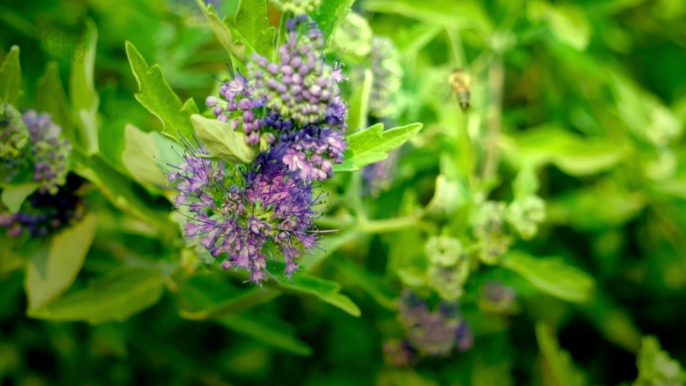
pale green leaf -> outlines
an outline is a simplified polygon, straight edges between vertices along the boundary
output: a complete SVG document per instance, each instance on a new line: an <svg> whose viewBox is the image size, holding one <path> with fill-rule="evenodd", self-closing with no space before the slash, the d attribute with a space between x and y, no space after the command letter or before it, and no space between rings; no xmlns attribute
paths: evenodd
<svg viewBox="0 0 686 386"><path fill-rule="evenodd" d="M535 194L539 188L539 182L534 168L530 166L524 166L519 172L513 183L513 192L516 199L523 199L530 196Z"/></svg>
<svg viewBox="0 0 686 386"><path fill-rule="evenodd" d="M146 185L153 185L157 186L166 184L167 180L165 172L167 163L174 165L180 164L182 160L173 150L174 142L156 132L146 133L132 125L127 125L125 129L125 148L122 154L122 163L135 180L140 183Z"/></svg>
<svg viewBox="0 0 686 386"><path fill-rule="evenodd" d="M283 290L300 294L307 294L316 296L321 300L334 306L354 316L361 316L360 308L346 296L339 293L340 288L340 284L303 273L294 274L291 282L284 281L277 283L277 287Z"/></svg>
<svg viewBox="0 0 686 386"><path fill-rule="evenodd" d="M423 125L420 123L415 123L408 125L387 130L384 131L384 124L378 123L364 130L359 131L347 137L348 145L344 162L342 164L333 166L335 171L349 171L356 170L368 164L380 161L387 157L387 152L400 146L419 132Z"/></svg>
<svg viewBox="0 0 686 386"><path fill-rule="evenodd" d="M161 68L157 64L149 67L145 60L136 49L133 44L127 41L126 48L128 59L134 75L139 85L140 91L135 98L147 109L162 121L164 133L172 137L177 139L183 136L191 136L193 133L193 127L190 121L191 112L189 110L191 102L187 101L184 105L165 80L162 74Z"/></svg>
<svg viewBox="0 0 686 386"><path fill-rule="evenodd" d="M27 269L25 284L28 300L28 309L33 310L46 306L69 288L75 279L83 264L84 260L93 240L97 226L97 218L93 215L88 215L72 226L66 228L56 234L32 257Z"/></svg>
<svg viewBox="0 0 686 386"><path fill-rule="evenodd" d="M678 361L670 357L668 353L662 350L658 341L654 336L647 336L643 338L641 349L638 353L636 362L638 369L638 377L633 386L664 385L681 385L686 384L686 373Z"/></svg>
<svg viewBox="0 0 686 386"><path fill-rule="evenodd" d="M388 158L388 154L384 152L369 152L361 154L357 156L353 156L350 152L346 152L344 161L340 164L335 164L333 168L334 172L347 172L360 170L362 168L367 165L384 160Z"/></svg>
<svg viewBox="0 0 686 386"><path fill-rule="evenodd" d="M11 184L3 186L1 197L2 203L13 213L18 212L26 198L38 189L40 185L34 182L26 182L28 183L16 184L17 185Z"/></svg>
<svg viewBox="0 0 686 386"><path fill-rule="evenodd" d="M246 144L244 134L233 129L230 124L214 119L209 119L197 114L191 115L191 122L195 128L196 134L199 140L212 156L220 160L233 163L248 163L253 161L258 153L257 149Z"/></svg>
<svg viewBox="0 0 686 386"><path fill-rule="evenodd" d="M560 259L546 258L536 258L519 251L514 251L507 254L501 263L504 267L516 272L540 290L551 295L564 300L577 303L582 303L588 301L592 295L595 284L593 278L586 273L574 267L564 264Z"/></svg>
<svg viewBox="0 0 686 386"><path fill-rule="evenodd" d="M15 104L19 98L23 95L20 62L19 58L20 50L18 46L12 46L4 61L0 70L0 103Z"/></svg>
<svg viewBox="0 0 686 386"><path fill-rule="evenodd" d="M78 142L88 155L98 152L98 126L97 117L99 102L99 97L95 89L94 82L94 73L96 50L98 35L97 29L94 22L87 18L85 22L87 28L85 34L85 39L87 39L86 50L82 61L76 61L72 64L70 78L70 96L74 113L77 118L77 126L78 130L77 134Z"/></svg>
<svg viewBox="0 0 686 386"><path fill-rule="evenodd" d="M133 315L145 309L158 302L163 292L163 278L157 269L142 267L129 267L125 266L118 269L90 284L88 288L66 295L47 306L27 312L30 317L58 321L86 321L92 324L97 324L110 321L125 321Z"/></svg>

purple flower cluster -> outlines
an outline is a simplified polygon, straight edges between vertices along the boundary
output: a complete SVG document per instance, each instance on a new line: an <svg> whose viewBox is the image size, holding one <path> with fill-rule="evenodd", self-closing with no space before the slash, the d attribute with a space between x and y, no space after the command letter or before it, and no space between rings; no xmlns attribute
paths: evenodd
<svg viewBox="0 0 686 386"><path fill-rule="evenodd" d="M469 349L474 345L473 336L468 324L460 315L459 304L442 302L436 312L429 312L426 302L409 290L405 290L399 302L399 311L401 322L407 333L409 345L427 356L447 356L456 348L462 352Z"/></svg>
<svg viewBox="0 0 686 386"><path fill-rule="evenodd" d="M71 144L67 139L62 137L62 129L52 121L49 115L45 113L39 114L32 109L24 113L22 117L28 130L31 144L31 155L34 161L34 169L33 180L40 183L39 192L43 193L56 194L60 186L65 184L68 171L68 158L71 152Z"/></svg>
<svg viewBox="0 0 686 386"><path fill-rule="evenodd" d="M50 233L81 219L85 211L85 205L79 196L74 193L83 181L78 177L71 174L67 183L59 187L55 194L36 192L27 198L19 213L12 213L6 212L0 213L0 227L6 227L8 236L17 237L26 234L33 238L44 237Z"/></svg>
<svg viewBox="0 0 686 386"><path fill-rule="evenodd" d="M277 248L285 260L285 275L289 278L298 269L295 259L301 255L303 249L313 248L317 239L317 232L311 230L316 212L313 207L320 202L320 197L314 197L312 186L295 177L280 160L275 148L269 152L261 154L255 162L249 165L234 166L231 174L222 162L212 161L201 157L205 150L188 147L184 163L168 176L169 180L177 183L178 194L174 204L179 208L188 208L189 218L184 227L184 234L209 250L214 257L223 257L223 269L235 267L249 271L251 282L259 283L266 278L266 258Z"/></svg>
<svg viewBox="0 0 686 386"><path fill-rule="evenodd" d="M223 84L219 91L221 98L211 96L205 101L219 121L230 123L234 130L242 130L246 136L246 143L250 145L264 144L282 149L278 153L283 155L282 161L305 181L324 180L332 176L333 164L342 162L346 146L342 133L347 127L345 122L348 108L341 98L338 83L345 79L339 67L327 64L322 57L324 42L322 31L304 15L288 20L286 41L278 50L280 62L274 63L262 56L254 55L248 66L248 78L238 72L233 79Z"/></svg>
<svg viewBox="0 0 686 386"><path fill-rule="evenodd" d="M342 163L346 146L343 136L348 108L340 97L338 82L343 80L340 70L325 63L321 54L324 44L323 34L305 15L288 21L286 42L279 48L280 63L271 63L264 57L255 54L248 66L247 76L237 72L232 80L223 83L219 91L220 97L211 96L206 99L206 104L219 121L227 123L230 129L244 132L247 145L259 145L262 151L254 162L243 165L232 165L207 159L203 146L186 141L185 162L167 177L178 191L174 205L187 212L189 218L184 227L185 235L205 248L215 257L223 259L223 267L249 270L251 282L259 283L267 278L266 262L275 250L282 255L285 263L284 273L289 279L298 267L295 260L306 250L315 246L319 234L314 228L314 219L319 213L314 209L322 197L314 194L312 182L325 180L333 176L333 164Z"/></svg>

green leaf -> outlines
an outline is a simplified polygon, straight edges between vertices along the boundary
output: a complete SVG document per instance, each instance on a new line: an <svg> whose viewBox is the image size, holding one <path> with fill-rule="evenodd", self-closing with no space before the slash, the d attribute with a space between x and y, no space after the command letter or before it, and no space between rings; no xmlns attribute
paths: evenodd
<svg viewBox="0 0 686 386"><path fill-rule="evenodd" d="M592 301L578 308L608 341L614 343L630 352L637 352L641 343L641 333L632 318L630 313L625 310L613 301L610 296L599 289L596 289L594 297Z"/></svg>
<svg viewBox="0 0 686 386"><path fill-rule="evenodd" d="M198 5L216 36L219 41L229 53L235 56L240 61L245 63L250 54L256 51L254 48L246 44L245 40L238 31L228 25L226 19L220 19L212 5L206 5L203 0L196 0L197 5Z"/></svg>
<svg viewBox="0 0 686 386"><path fill-rule="evenodd" d="M88 215L74 225L63 230L56 234L32 257L26 273L25 286L28 298L28 310L34 310L46 306L57 297L63 293L71 286L82 266L85 258L93 240L97 226L97 218L93 215Z"/></svg>
<svg viewBox="0 0 686 386"><path fill-rule="evenodd" d="M320 6L311 17L318 23L319 28L323 31L325 39L328 41L333 35L333 33L345 19L348 14L351 10L354 0L327 0L322 2Z"/></svg>
<svg viewBox="0 0 686 386"><path fill-rule="evenodd" d="M347 122L348 126L351 130L358 130L367 127L367 121L369 105L369 100L371 93L373 82L373 74L371 70L367 68L364 72L364 81L362 85L356 89L351 99Z"/></svg>
<svg viewBox="0 0 686 386"><path fill-rule="evenodd" d="M670 357L668 353L662 350L658 341L654 336L646 336L643 339L641 348L637 356L638 377L634 385L638 386L649 385L682 385L686 383L686 373L680 364L675 360Z"/></svg>
<svg viewBox="0 0 686 386"><path fill-rule="evenodd" d="M600 138L584 138L556 126L547 125L527 130L513 138L502 137L501 146L509 162L519 168L526 166L537 167L552 163L568 174L575 176L583 176L595 174L610 169L622 160L626 148L623 144Z"/></svg>
<svg viewBox="0 0 686 386"><path fill-rule="evenodd" d="M391 129L384 131L384 126L381 122L348 136L348 148L345 159L343 163L334 167L334 171L349 171L356 170L368 164L380 161L387 157L387 152L400 146L419 132L424 124L416 123Z"/></svg>
<svg viewBox="0 0 686 386"><path fill-rule="evenodd" d="M553 5L542 1L533 1L527 4L527 12L529 19L536 21L541 20L546 20L551 31L557 40L574 48L580 51L585 50L589 44L591 32L590 24L582 8L568 3L564 4Z"/></svg>
<svg viewBox="0 0 686 386"><path fill-rule="evenodd" d="M38 189L40 185L34 182L29 182L15 185L13 184L3 186L1 197L2 203L13 213L18 212L26 198Z"/></svg>
<svg viewBox="0 0 686 386"><path fill-rule="evenodd" d="M125 266L118 269L90 284L88 288L65 296L45 307L28 311L29 317L58 321L86 321L92 324L97 324L110 321L122 321L158 302L163 292L163 278L157 269L142 267L129 267Z"/></svg>
<svg viewBox="0 0 686 386"><path fill-rule="evenodd" d="M300 356L310 356L312 353L312 348L302 341L296 336L294 327L276 316L264 313L258 313L256 314L251 312L238 315L220 318L218 322L227 328L254 339L268 346L273 347Z"/></svg>
<svg viewBox="0 0 686 386"><path fill-rule="evenodd" d="M75 126L70 112L72 109L65 93L59 74L59 69L57 63L53 62L49 62L44 73L43 77L39 79L36 92L37 104L37 111L49 113L53 121L61 127L63 133L72 143L76 143L76 134L74 130Z"/></svg>
<svg viewBox="0 0 686 386"><path fill-rule="evenodd" d="M22 86L21 70L19 57L20 49L18 46L12 46L4 61L0 70L0 103L16 104L17 100L23 95Z"/></svg>
<svg viewBox="0 0 686 386"><path fill-rule="evenodd" d="M535 258L522 252L514 251L506 255L502 262L503 266L519 274L540 290L551 295L567 301L579 303L585 302L589 300L592 294L595 284L593 278L586 273L576 268L566 265L560 259L551 259Z"/></svg>
<svg viewBox="0 0 686 386"><path fill-rule="evenodd" d="M253 161L258 153L257 149L246 144L244 133L234 131L230 124L214 119L209 119L197 114L191 115L191 122L195 128L198 139L206 148L210 154L220 160L233 163L248 163Z"/></svg>
<svg viewBox="0 0 686 386"><path fill-rule="evenodd" d="M265 57L270 57L274 40L275 28L269 27L269 23L267 15L267 7L266 0L240 0L238 9L234 19L234 24L235 28L245 40L249 46L253 47L256 52Z"/></svg>
<svg viewBox="0 0 686 386"><path fill-rule="evenodd" d="M380 278L375 276L348 260L338 259L335 263L336 268L343 276L343 277L362 289L381 306L389 310L397 310L398 305L397 300L392 290L383 284Z"/></svg>
<svg viewBox="0 0 686 386"><path fill-rule="evenodd" d="M162 74L160 66L156 64L150 67L131 42L126 41L126 48L127 54L132 71L139 85L140 91L136 96L137 100L147 109L161 120L163 125L163 132L169 136L178 140L182 136L191 136L193 132L193 127L190 121L192 102L188 101L184 105L165 80Z"/></svg>
<svg viewBox="0 0 686 386"><path fill-rule="evenodd" d="M583 386L587 384L584 374L575 368L570 354L564 350L560 348L556 338L548 326L540 322L536 324L536 338L547 367L550 371L544 372L544 376L547 377L543 384L551 384L563 386Z"/></svg>
<svg viewBox="0 0 686 386"><path fill-rule="evenodd" d="M190 308L187 304L179 307L179 313L181 317L192 320L204 320L229 316L241 313L256 305L268 302L280 296L283 292L270 288L258 287L254 287L237 295L225 297L223 300L199 306L194 303Z"/></svg>
<svg viewBox="0 0 686 386"><path fill-rule="evenodd" d="M346 296L339 293L341 287L338 283L302 273L295 273L291 282L284 281L277 283L277 287L286 291L302 294L307 294L316 296L321 300L338 308L358 318L361 314L359 307Z"/></svg>
<svg viewBox="0 0 686 386"><path fill-rule="evenodd" d="M99 102L99 97L94 86L94 71L96 51L96 47L98 36L97 28L92 20L86 19L85 23L87 28L84 37L87 41L85 54L82 61L74 61L71 68L70 81L70 96L74 113L77 119L78 139L81 146L89 155L96 153L99 147L98 140L98 126L97 117Z"/></svg>
<svg viewBox="0 0 686 386"><path fill-rule="evenodd" d="M122 154L122 163L135 180L141 184L158 186L167 184L167 179L165 174L166 168L166 163L174 165L180 164L183 160L173 150L174 142L156 132L146 133L132 125L127 125L125 129L125 148Z"/></svg>

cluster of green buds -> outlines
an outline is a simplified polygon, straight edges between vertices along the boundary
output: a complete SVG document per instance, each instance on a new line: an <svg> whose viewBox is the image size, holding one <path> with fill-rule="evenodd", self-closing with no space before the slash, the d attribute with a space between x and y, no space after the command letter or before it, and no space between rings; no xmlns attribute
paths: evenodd
<svg viewBox="0 0 686 386"><path fill-rule="evenodd" d="M498 263L501 257L506 253L513 241L506 228L506 216L507 208L505 202L485 201L478 205L471 219L471 223L474 236L481 247L479 254L479 258L484 264L491 265Z"/></svg>
<svg viewBox="0 0 686 386"><path fill-rule="evenodd" d="M513 201L507 208L507 219L509 223L518 233L522 239L528 240L535 236L538 230L538 225L545 220L546 212L545 202L538 196L531 195L520 200Z"/></svg>
<svg viewBox="0 0 686 386"><path fill-rule="evenodd" d="M331 47L332 50L341 54L347 54L359 57L365 57L371 52L372 46L372 39L373 33L371 27L366 19L357 13L350 12L333 35Z"/></svg>
<svg viewBox="0 0 686 386"><path fill-rule="evenodd" d="M295 15L304 15L312 12L318 8L321 4L323 0L271 0L282 12L287 13L291 13Z"/></svg>
<svg viewBox="0 0 686 386"><path fill-rule="evenodd" d="M446 236L439 236L430 238L425 246L425 252L428 259L427 277L428 285L432 288L437 291L441 298L447 301L453 301L458 299L462 296L464 284L468 277L470 269L470 261L460 241L456 239Z"/></svg>

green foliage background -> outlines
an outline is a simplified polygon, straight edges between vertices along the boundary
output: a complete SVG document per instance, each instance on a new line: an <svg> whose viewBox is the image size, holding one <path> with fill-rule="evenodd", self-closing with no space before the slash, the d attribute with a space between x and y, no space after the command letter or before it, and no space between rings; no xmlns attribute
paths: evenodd
<svg viewBox="0 0 686 386"><path fill-rule="evenodd" d="M47 110L80 147L75 163L93 185L88 197L91 214L77 227L51 238L49 251L32 244L19 249L0 234L0 385L118 385L141 384L190 385L486 385L683 384L683 371L670 357L686 364L686 335L683 331L686 299L686 153L682 134L686 113L686 4L681 0L616 0L552 1L356 0L352 8L369 19L375 34L388 36L398 45L405 74L398 98L402 112L396 119L406 140L419 130L414 121L425 125L404 149L392 187L378 198L360 197L359 173L340 174L330 186L329 212L319 225L340 230L324 237L321 250L306 258L294 281L255 287L219 272L179 245L179 230L164 192L156 186L162 174L154 159L174 156L165 133L192 132L191 114L201 113L190 98L199 104L219 87L211 75L226 76L227 49L240 59L232 40L214 37L241 33L257 52L269 52L269 26L279 27L279 13L269 5L267 21L253 17L264 1L243 1L247 15L229 29L209 11L182 0L92 0L59 2L5 0L0 6L0 94L4 100L18 100L17 107ZM425 358L412 368L395 368L383 359L383 342L405 336L397 320L396 300L402 289L423 278L414 271L423 263L426 237L447 228L456 238L467 232L465 219L481 197L510 202L524 190L544 198L548 215L533 240L517 240L503 262L471 273L461 305L476 337L473 349L444 358ZM479 284L495 278L518 290L517 312L506 316L482 313L476 304ZM465 115L452 95L447 78L454 67L467 67L472 77L472 108ZM326 0L316 18L329 33L340 23L346 2ZM359 134L375 146L357 147L368 154L387 150L385 139L373 129ZM238 0L221 2L216 14L232 16L239 10ZM17 57L21 64L21 88L13 84L9 74ZM675 367L677 375L670 383L660 378ZM36 274L39 260L50 275ZM352 162L340 170L358 169Z"/></svg>

